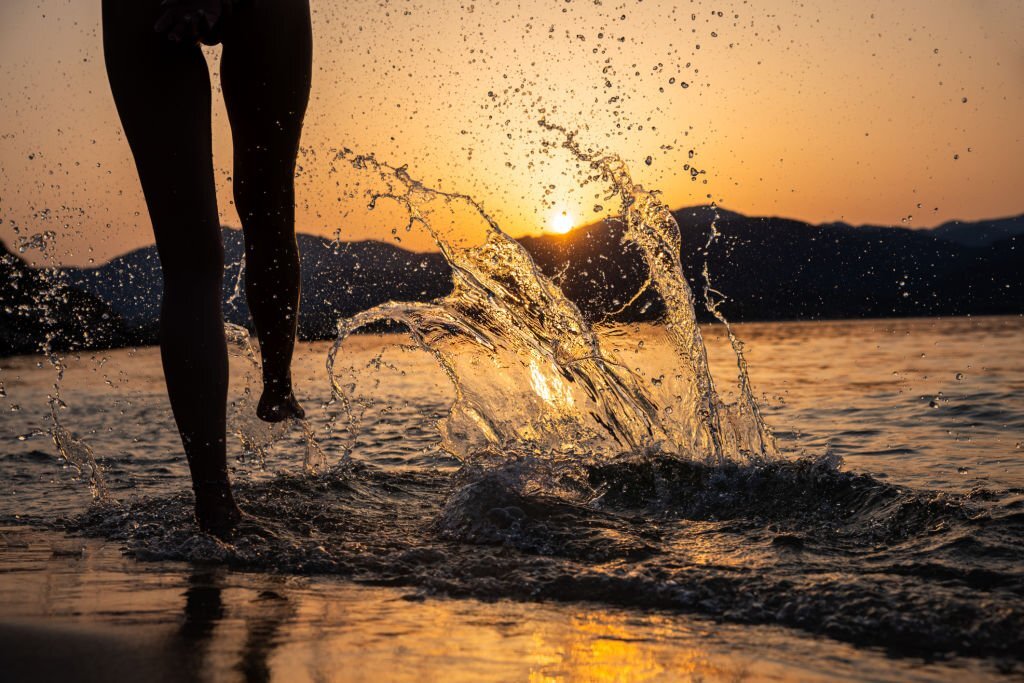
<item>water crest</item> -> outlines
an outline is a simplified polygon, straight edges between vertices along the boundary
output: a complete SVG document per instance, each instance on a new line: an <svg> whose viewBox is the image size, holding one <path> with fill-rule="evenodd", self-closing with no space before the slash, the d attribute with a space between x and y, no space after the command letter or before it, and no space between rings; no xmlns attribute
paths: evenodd
<svg viewBox="0 0 1024 683"><path fill-rule="evenodd" d="M341 321L328 361L333 399L343 406L352 430L370 403L358 395L359 371L338 366L345 344L354 332L384 323L404 325L415 345L431 354L453 384L457 397L440 426L444 448L464 461L486 454L540 454L572 462L629 452L662 451L710 463L774 457L776 448L752 394L740 343L732 333L739 371L739 401L727 404L716 390L697 320L693 294L681 270L679 226L656 194L633 182L621 158L584 151L565 129L542 122L548 130L561 134L568 152L590 165L596 177L620 203L625 243L639 248L649 268L648 282L664 300L666 313L659 328L677 361L656 379L645 379L643 370L631 368L616 349L645 341L630 338L627 326L590 323L517 241L508 236L473 197L431 188L410 176L409 170L345 150L338 155L371 179L367 194L371 209L382 200L394 201L408 214L407 230L426 229L452 269L453 290L448 296L429 302L388 302Z"/></svg>

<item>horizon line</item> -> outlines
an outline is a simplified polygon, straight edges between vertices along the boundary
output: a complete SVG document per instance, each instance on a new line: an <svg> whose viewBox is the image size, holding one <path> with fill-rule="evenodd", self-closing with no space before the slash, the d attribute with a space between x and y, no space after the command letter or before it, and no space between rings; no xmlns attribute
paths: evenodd
<svg viewBox="0 0 1024 683"><path fill-rule="evenodd" d="M920 226L864 223L856 224L840 220L815 223L781 215L752 215L714 204L695 204L671 209L672 214L689 210L708 210L713 209L732 214L751 220L782 220L800 223L813 228L844 226L854 229L886 229L916 231L933 231L946 225L980 223L1024 219L1024 212L1005 216L974 219L951 219L930 227ZM345 244L376 243L390 246L396 249L416 254L432 254L439 253L436 248L422 251L395 244L385 240L371 238L361 239L336 239L314 232L297 229L294 234L307 236ZM594 227L606 221L614 216L607 216L598 220L577 225L562 234L541 229L535 233L526 233L512 240L549 238L555 239L565 238L581 230ZM132 253L155 247L155 241L111 256L103 263L108 263ZM0 236L0 248L27 263L22 255L13 251L6 239ZM242 231L242 227L222 222L220 230ZM57 266L61 269L76 268L84 270L101 267L103 264L88 266Z"/></svg>

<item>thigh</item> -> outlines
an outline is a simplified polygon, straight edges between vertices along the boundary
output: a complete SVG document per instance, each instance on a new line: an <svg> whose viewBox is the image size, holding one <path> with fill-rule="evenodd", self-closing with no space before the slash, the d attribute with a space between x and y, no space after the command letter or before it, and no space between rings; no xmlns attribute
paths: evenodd
<svg viewBox="0 0 1024 683"><path fill-rule="evenodd" d="M280 173L292 174L311 84L312 41L308 0L246 0L239 4L224 34L224 49L221 70L223 91L231 125L235 148L236 174L246 172L238 164L256 163L273 165L260 171L276 176Z"/></svg>
<svg viewBox="0 0 1024 683"><path fill-rule="evenodd" d="M159 10L160 0L103 0L103 38L105 62L115 103L138 170L165 273L181 270L190 271L222 266L218 259L220 238L212 160L210 109L211 101L209 72L199 46L173 43L153 29Z"/></svg>

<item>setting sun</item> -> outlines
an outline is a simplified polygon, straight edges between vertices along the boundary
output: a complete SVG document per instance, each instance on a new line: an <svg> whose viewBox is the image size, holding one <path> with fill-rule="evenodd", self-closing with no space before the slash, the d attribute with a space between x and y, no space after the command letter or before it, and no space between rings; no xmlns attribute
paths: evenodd
<svg viewBox="0 0 1024 683"><path fill-rule="evenodd" d="M568 232L575 226L574 216L566 211L556 211L551 217L549 222L551 231L560 234L564 234Z"/></svg>

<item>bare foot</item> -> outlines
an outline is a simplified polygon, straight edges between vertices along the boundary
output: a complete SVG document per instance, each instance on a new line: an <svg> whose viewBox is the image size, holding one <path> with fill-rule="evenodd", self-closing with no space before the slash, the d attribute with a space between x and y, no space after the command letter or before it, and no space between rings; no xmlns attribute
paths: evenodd
<svg viewBox="0 0 1024 683"><path fill-rule="evenodd" d="M219 520L219 523L213 526L206 526L200 521L201 530L214 536L226 543L232 543L243 537L258 537L267 541L277 540L278 536L270 528L265 520L240 510L236 506L233 512L229 513L226 519Z"/></svg>
<svg viewBox="0 0 1024 683"><path fill-rule="evenodd" d="M263 393L257 407L256 413L259 418L265 422L274 423L290 419L305 419L305 411L298 402L293 392L290 388L285 392L279 392L272 387L265 385Z"/></svg>
<svg viewBox="0 0 1024 683"><path fill-rule="evenodd" d="M276 540L278 536L270 527L268 520L256 516L242 511L240 520L237 524L233 531L232 537L235 539L245 536L255 536L268 541Z"/></svg>
<svg viewBox="0 0 1024 683"><path fill-rule="evenodd" d="M230 539L243 518L243 514L233 499L229 483L207 485L195 490L195 512L197 521L201 530L226 541Z"/></svg>

